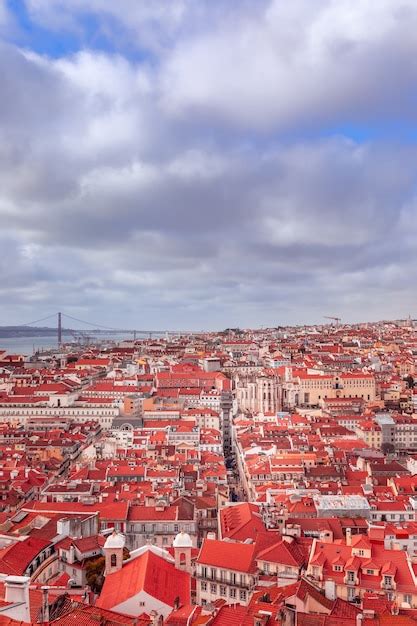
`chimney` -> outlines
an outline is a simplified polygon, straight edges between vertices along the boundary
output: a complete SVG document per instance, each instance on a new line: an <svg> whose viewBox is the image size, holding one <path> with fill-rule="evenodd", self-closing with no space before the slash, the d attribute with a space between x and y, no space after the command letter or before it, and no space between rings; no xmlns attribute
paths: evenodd
<svg viewBox="0 0 417 626"><path fill-rule="evenodd" d="M49 610L48 589L48 588L49 587L45 586L41 588L42 592L42 612L41 623L49 623L49 617L50 619Z"/></svg>
<svg viewBox="0 0 417 626"><path fill-rule="evenodd" d="M331 530L327 530L323 529L320 532L319 539L321 543L332 543L333 541L333 534Z"/></svg>
<svg viewBox="0 0 417 626"><path fill-rule="evenodd" d="M5 601L17 605L13 608L13 612L8 615L18 621L30 623L31 619L30 612L29 587L30 581L30 577L22 576L8 576L5 580Z"/></svg>
<svg viewBox="0 0 417 626"><path fill-rule="evenodd" d="M68 562L69 564L73 564L75 561L75 549L73 544L72 543L69 549L69 553Z"/></svg>
<svg viewBox="0 0 417 626"><path fill-rule="evenodd" d="M346 531L346 544L347 546L351 546L352 544L352 532L351 528L347 528Z"/></svg>
<svg viewBox="0 0 417 626"><path fill-rule="evenodd" d="M150 613L151 622L152 626L158 626L160 622L158 613L156 610L152 610Z"/></svg>
<svg viewBox="0 0 417 626"><path fill-rule="evenodd" d="M57 533L58 535L69 536L70 534L70 519L68 518L61 518L61 519L57 521Z"/></svg>

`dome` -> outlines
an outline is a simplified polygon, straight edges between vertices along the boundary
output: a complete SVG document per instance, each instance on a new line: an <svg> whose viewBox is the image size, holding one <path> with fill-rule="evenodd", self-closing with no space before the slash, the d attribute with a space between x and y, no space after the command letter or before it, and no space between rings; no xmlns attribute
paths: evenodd
<svg viewBox="0 0 417 626"><path fill-rule="evenodd" d="M124 548L125 544L125 540L124 535L121 534L114 531L113 532L113 533L108 536L104 545L104 549L117 549Z"/></svg>
<svg viewBox="0 0 417 626"><path fill-rule="evenodd" d="M192 541L190 535L182 531L178 534L177 534L173 542L173 547L176 548L191 548L192 546Z"/></svg>

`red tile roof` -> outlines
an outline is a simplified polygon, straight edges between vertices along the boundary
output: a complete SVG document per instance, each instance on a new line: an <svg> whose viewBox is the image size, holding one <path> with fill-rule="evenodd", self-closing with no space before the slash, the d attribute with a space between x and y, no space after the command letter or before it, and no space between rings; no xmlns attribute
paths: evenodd
<svg viewBox="0 0 417 626"><path fill-rule="evenodd" d="M189 604L191 587L190 576L187 572L177 570L173 564L150 550L130 561L125 562L121 570L107 576L101 593L96 605L100 608L111 609L118 606L142 590L163 603L173 607L177 598L181 604Z"/></svg>
<svg viewBox="0 0 417 626"><path fill-rule="evenodd" d="M256 571L255 560L255 544L236 543L210 539L205 539L200 550L197 562L204 565L208 565L241 572L252 573Z"/></svg>

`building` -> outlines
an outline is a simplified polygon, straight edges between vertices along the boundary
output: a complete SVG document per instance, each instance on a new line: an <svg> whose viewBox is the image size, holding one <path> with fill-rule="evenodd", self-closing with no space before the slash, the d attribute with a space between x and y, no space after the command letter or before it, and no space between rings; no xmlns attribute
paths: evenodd
<svg viewBox="0 0 417 626"><path fill-rule="evenodd" d="M239 603L243 605L247 605L258 579L257 569L255 561L255 544L226 542L212 539L205 539L199 553L196 564L197 594L197 603L203 605L212 604L217 598L222 598L230 603Z"/></svg>
<svg viewBox="0 0 417 626"><path fill-rule="evenodd" d="M186 570L176 568L174 560L167 551L158 548L154 546L145 546L132 552L127 560L123 561L124 537L115 533L109 537L104 546L106 563L104 584L96 604L99 608L111 610L130 616L138 616L144 613L165 619L174 609L182 605L188 605L191 601L191 580L190 575ZM179 550L185 549L182 545Z"/></svg>

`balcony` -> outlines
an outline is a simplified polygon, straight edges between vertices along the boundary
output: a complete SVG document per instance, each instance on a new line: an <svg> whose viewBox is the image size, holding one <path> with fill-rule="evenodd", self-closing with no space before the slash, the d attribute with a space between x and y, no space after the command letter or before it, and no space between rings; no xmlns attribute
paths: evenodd
<svg viewBox="0 0 417 626"><path fill-rule="evenodd" d="M256 585L256 581L252 581L243 583L238 579L234 582L228 579L223 581L219 576L213 577L203 576L202 574L196 573L195 576L197 579L207 583L208 584L217 584L230 587L235 587L240 589L244 589L250 591L254 589Z"/></svg>
<svg viewBox="0 0 417 626"><path fill-rule="evenodd" d="M218 522L216 518L212 519L203 519L199 520L198 525L200 529L200 530L209 529L217 530Z"/></svg>

